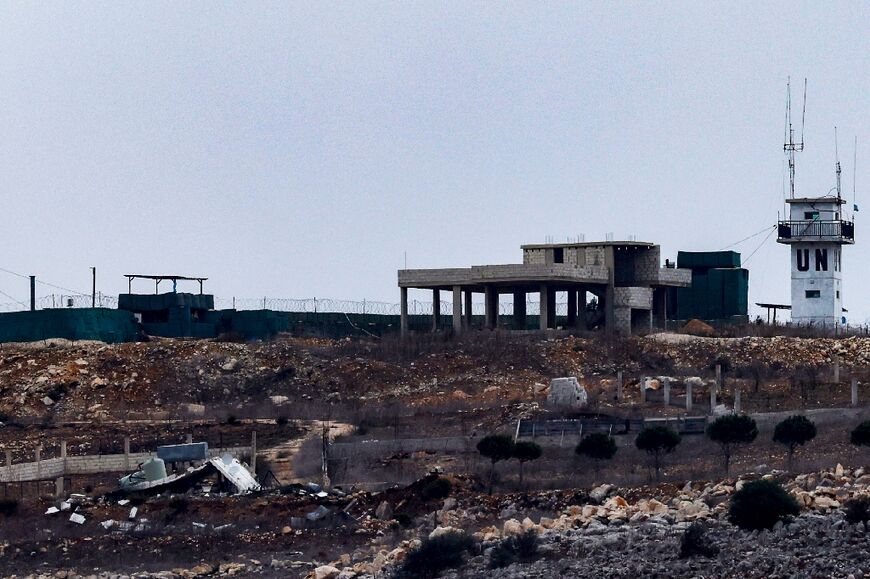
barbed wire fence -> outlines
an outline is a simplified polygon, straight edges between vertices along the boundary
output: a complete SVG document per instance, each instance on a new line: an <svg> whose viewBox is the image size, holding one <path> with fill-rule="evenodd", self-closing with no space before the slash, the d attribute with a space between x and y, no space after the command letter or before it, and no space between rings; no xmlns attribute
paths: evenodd
<svg viewBox="0 0 870 579"><path fill-rule="evenodd" d="M400 304L380 301L366 300L359 301L324 298L221 298L215 297L215 309L258 310L269 310L294 313L330 313L384 315L400 315ZM90 308L94 302L97 308L117 309L118 299L114 296L97 293L95 299L89 294L51 294L39 297L36 303L38 309ZM433 305L432 301L408 300L408 311L409 315L432 315ZM12 312L29 310L27 304L20 302L0 303L0 312ZM525 312L529 315L538 315L540 311L539 301L527 300ZM441 300L439 308L441 315L450 316L453 312L453 302ZM512 302L499 302L499 315L512 315L514 310ZM481 302L472 302L472 315L479 316L485 315L485 304ZM567 302L556 302L556 314L560 316L567 315Z"/></svg>

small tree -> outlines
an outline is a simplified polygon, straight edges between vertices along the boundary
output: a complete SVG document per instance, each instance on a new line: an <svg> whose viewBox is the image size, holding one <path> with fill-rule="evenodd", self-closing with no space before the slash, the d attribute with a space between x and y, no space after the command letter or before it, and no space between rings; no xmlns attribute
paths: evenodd
<svg viewBox="0 0 870 579"><path fill-rule="evenodd" d="M852 444L856 446L870 446L870 421L865 421L858 425L851 433L850 439Z"/></svg>
<svg viewBox="0 0 870 579"><path fill-rule="evenodd" d="M537 460L541 457L543 452L541 446L534 442L528 441L519 441L514 444L513 453L513 458L516 458L519 462L520 485L522 486L524 475L523 468L525 462Z"/></svg>
<svg viewBox="0 0 870 579"><path fill-rule="evenodd" d="M800 509L795 499L775 481L757 480L746 484L732 496L729 511L729 520L743 529L750 530L770 529L779 521L798 514Z"/></svg>
<svg viewBox="0 0 870 579"><path fill-rule="evenodd" d="M660 471L664 455L671 453L681 441L680 435L676 432L664 426L656 426L652 427L644 428L638 435L635 441L636 448L646 452L651 457L655 471L657 481L660 477Z"/></svg>
<svg viewBox="0 0 870 579"><path fill-rule="evenodd" d="M492 495L494 473L496 463L504 460L508 460L513 457L514 445L512 437L505 435L490 435L483 438L477 445L477 449L481 455L491 460L491 465L488 489L488 493Z"/></svg>
<svg viewBox="0 0 870 579"><path fill-rule="evenodd" d="M584 456L592 460L594 472L597 478L603 460L611 460L617 451L617 447L614 438L604 433L593 433L583 438L576 446L575 451L577 455Z"/></svg>
<svg viewBox="0 0 870 579"><path fill-rule="evenodd" d="M758 430L754 419L746 415L729 414L718 418L707 427L707 436L713 441L719 444L723 457L726 477L730 470L730 463L732 455L740 445L748 444L755 440L758 434Z"/></svg>
<svg viewBox="0 0 870 579"><path fill-rule="evenodd" d="M777 424L774 431L773 439L774 441L787 447L788 453L788 464L789 470L792 470L793 457L796 447L805 444L815 438L817 432L815 424L803 415L795 415L785 419Z"/></svg>

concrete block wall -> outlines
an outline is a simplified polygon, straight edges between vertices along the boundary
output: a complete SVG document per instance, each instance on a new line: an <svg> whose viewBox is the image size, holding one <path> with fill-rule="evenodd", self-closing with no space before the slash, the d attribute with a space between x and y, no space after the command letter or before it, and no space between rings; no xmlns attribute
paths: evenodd
<svg viewBox="0 0 870 579"><path fill-rule="evenodd" d="M652 309L653 291L651 288L643 287L618 287L614 289L614 304L615 308ZM629 328L630 326L630 311L629 313Z"/></svg>
<svg viewBox="0 0 870 579"><path fill-rule="evenodd" d="M546 249L525 249L523 252L523 264L546 264Z"/></svg>
<svg viewBox="0 0 870 579"><path fill-rule="evenodd" d="M635 280L652 280L657 278L660 267L660 248L654 245L651 249L636 252L634 263L635 268L634 275Z"/></svg>
<svg viewBox="0 0 870 579"><path fill-rule="evenodd" d="M614 332L621 335L631 335L631 307L614 307Z"/></svg>
<svg viewBox="0 0 870 579"><path fill-rule="evenodd" d="M585 264L589 266L605 266L605 249L602 245L601 247L585 247Z"/></svg>

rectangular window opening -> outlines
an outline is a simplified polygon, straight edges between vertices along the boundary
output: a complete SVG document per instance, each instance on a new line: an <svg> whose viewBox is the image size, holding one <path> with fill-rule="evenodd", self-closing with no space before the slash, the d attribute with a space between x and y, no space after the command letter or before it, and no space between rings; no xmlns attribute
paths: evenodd
<svg viewBox="0 0 870 579"><path fill-rule="evenodd" d="M556 263L564 263L564 248L554 248L554 255L553 262Z"/></svg>
<svg viewBox="0 0 870 579"><path fill-rule="evenodd" d="M811 299L820 298L820 290L806 290L805 292L805 296L807 299Z"/></svg>
<svg viewBox="0 0 870 579"><path fill-rule="evenodd" d="M819 212L817 211L810 211L804 213L804 219L807 220L815 220L819 218Z"/></svg>

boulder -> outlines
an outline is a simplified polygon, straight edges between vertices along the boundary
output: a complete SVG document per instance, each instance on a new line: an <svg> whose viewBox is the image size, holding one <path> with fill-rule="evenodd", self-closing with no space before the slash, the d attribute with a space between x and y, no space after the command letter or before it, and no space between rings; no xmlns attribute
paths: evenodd
<svg viewBox="0 0 870 579"><path fill-rule="evenodd" d="M522 534L524 530L523 526L520 522L515 519L510 519L506 521L505 520L502 531L503 536L513 536Z"/></svg>
<svg viewBox="0 0 870 579"><path fill-rule="evenodd" d="M335 567L328 565L324 565L319 567L315 568L309 576L313 579L336 579L341 572L340 570Z"/></svg>

